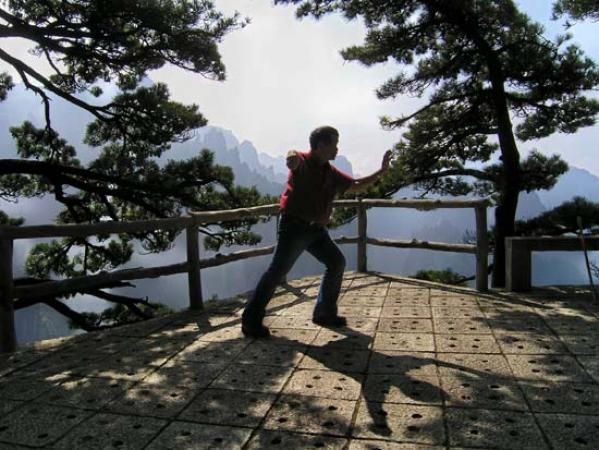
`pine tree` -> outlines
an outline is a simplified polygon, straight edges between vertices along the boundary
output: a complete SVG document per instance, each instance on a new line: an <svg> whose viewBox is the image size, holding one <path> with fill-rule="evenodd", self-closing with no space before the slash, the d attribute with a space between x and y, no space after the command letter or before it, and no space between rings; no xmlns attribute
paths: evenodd
<svg viewBox="0 0 599 450"><path fill-rule="evenodd" d="M554 5L553 12L555 17L560 17L565 16L576 21L589 19L595 21L599 20L599 1L595 0L557 0Z"/></svg>
<svg viewBox="0 0 599 450"><path fill-rule="evenodd" d="M20 159L0 159L0 197L6 200L50 196L65 207L56 218L59 223L87 223L107 220L126 221L179 216L187 210L211 210L251 206L267 201L255 190L235 186L231 168L214 165L213 154L199 149L195 158L161 164L158 158L170 149L171 144L189 139L193 130L207 123L196 105L184 105L171 100L167 86L161 83L147 83L148 72L169 64L217 81L224 80L225 71L217 45L227 33L244 25L246 21L237 15L228 17L217 11L210 0L69 0L5 0L0 3L0 38L20 38L31 42L33 53L49 64L52 74L46 75L0 47L0 59L12 66L19 81L41 99L45 114L45 126L38 127L29 122L11 129ZM27 261L28 282L59 277L80 276L116 267L130 260L136 240L146 251L157 252L170 248L177 233L168 231L63 239L34 246ZM87 127L85 143L95 148L96 156L87 164L82 164L76 149L62 138L52 125L52 98L61 98L91 114L94 120ZM200 228L208 236L205 242L213 250L224 244L256 243L259 237L249 231L250 221L226 225ZM91 294L138 310L139 299L131 299L95 289ZM5 99L15 82L8 74L0 74L0 100ZM58 304L62 312L83 326L89 325L84 316ZM108 83L118 88L117 95L105 102L101 88ZM23 222L0 211L1 224L18 225ZM32 303L16 300L15 309ZM41 297L41 301L56 306L55 300Z"/></svg>
<svg viewBox="0 0 599 450"><path fill-rule="evenodd" d="M276 2L298 4L298 16L317 16L340 11L348 19L362 18L368 31L363 44L344 49L342 55L347 61L357 61L368 66L389 61L397 62L403 70L376 90L379 99L393 99L408 94L426 98L426 104L412 113L398 118L382 118L382 125L389 129L408 127L396 148L397 157L394 171L373 195L390 195L405 185L417 183L424 191L456 195L475 194L492 196L496 200L495 221L493 286L503 286L505 281L505 237L513 235L519 192L550 188L568 167L559 156L547 157L537 150L522 162L518 142L546 137L556 132L573 133L582 127L594 125L599 108L599 101L585 96L583 92L597 87L599 74L595 64L574 45L567 45L568 36L561 36L554 42L543 37L543 27L520 12L511 0L280 0Z"/></svg>

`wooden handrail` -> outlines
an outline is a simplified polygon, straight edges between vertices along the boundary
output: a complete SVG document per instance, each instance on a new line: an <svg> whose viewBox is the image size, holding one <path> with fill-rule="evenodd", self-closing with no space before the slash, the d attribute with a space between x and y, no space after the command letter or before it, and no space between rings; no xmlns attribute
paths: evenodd
<svg viewBox="0 0 599 450"><path fill-rule="evenodd" d="M226 254L218 254L202 260L199 251L198 226L280 214L278 204L228 210L191 212L188 216L130 222L115 222L111 221L89 224L18 226L0 226L0 353L13 351L16 347L13 302L15 298L21 299L36 298L41 291L46 295L57 295L101 286L111 282L157 277L188 272L190 308L198 310L203 308L200 270L206 268L219 266L230 262L273 253L274 246L248 249ZM487 257L488 250L486 216L486 209L491 203L487 200L440 200L406 199L391 200L383 199L357 199L353 200L337 200L332 204L336 207L352 207L358 209L358 237L341 237L334 240L340 244L358 244L358 271L367 271L366 244L405 248L418 248L475 254L477 258L477 289L483 291L487 289ZM31 286L14 287L12 276L12 250L14 240L57 237L82 237L103 234L131 233L161 230L187 230L187 261L160 267L124 269L71 279L39 283ZM442 208L474 208L476 212L477 236L477 245L439 243L413 240L405 241L369 238L367 234L367 209L374 207L399 207L426 210Z"/></svg>

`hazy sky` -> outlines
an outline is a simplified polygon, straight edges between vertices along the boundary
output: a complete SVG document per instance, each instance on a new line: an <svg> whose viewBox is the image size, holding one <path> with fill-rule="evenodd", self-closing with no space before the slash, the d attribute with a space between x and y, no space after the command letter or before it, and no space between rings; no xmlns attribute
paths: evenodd
<svg viewBox="0 0 599 450"><path fill-rule="evenodd" d="M394 116L414 110L423 100L407 96L384 102L375 99L374 90L398 70L392 63L367 68L357 63L345 63L338 50L363 41L364 29L359 22L348 22L337 16L328 16L317 22L312 19L296 20L293 7L272 6L271 0L216 0L217 7L226 12L238 11L251 19L251 24L226 36L220 48L227 70L227 81L220 83L175 68L164 68L151 74L153 80L167 82L175 99L187 103L196 102L211 124L229 129L241 140L250 140L259 151L274 155L284 155L289 148L306 149L308 133L318 125L331 124L341 131L340 150L353 163L355 173L365 174L378 168L383 152L399 140L402 131L384 132L378 123L381 115ZM575 135L558 135L536 142L520 144L523 155L534 147L546 153L559 153L571 164L599 174L599 159L596 154L599 131L594 127L584 129ZM517 2L530 16L546 25L548 38L564 31L561 24L550 21L550 2L546 0L525 0ZM599 42L591 37L599 24L576 24L571 30L577 43L595 60L599 61ZM3 48L23 55L25 47L20 43L2 40Z"/></svg>

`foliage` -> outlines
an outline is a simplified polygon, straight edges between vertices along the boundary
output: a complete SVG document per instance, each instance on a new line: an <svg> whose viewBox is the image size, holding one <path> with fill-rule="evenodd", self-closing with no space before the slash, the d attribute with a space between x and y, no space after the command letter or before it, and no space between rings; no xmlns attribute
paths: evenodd
<svg viewBox="0 0 599 450"><path fill-rule="evenodd" d="M520 12L512 0L406 0L393 2L373 0L277 0L276 3L298 4L298 16L317 16L339 11L348 19L362 18L367 29L364 43L341 50L342 58L369 66L390 61L398 65L399 73L379 87L376 95L382 100L396 99L404 94L426 99L421 107L413 112L396 118L384 117L380 122L389 130L405 128L403 138L395 147L394 169L387 180L367 195L390 196L402 187L413 184L423 192L456 195L491 195L496 203L496 241L493 281L496 286L504 284L504 237L513 235L518 196L521 191L550 188L568 166L556 155L547 157L535 150L522 162L517 142L546 137L556 132L573 133L582 127L594 125L599 108L599 101L583 94L597 86L599 75L596 65L573 44L568 44L569 36L559 36L553 42L543 37L543 27Z"/></svg>
<svg viewBox="0 0 599 450"><path fill-rule="evenodd" d="M553 9L554 17L559 17L566 16L574 20L581 20L590 19L595 21L599 19L599 2L596 0L557 0L554 5Z"/></svg>
<svg viewBox="0 0 599 450"><path fill-rule="evenodd" d="M570 201L565 202L549 211L547 211L536 217L528 220L516 222L516 229L517 235L524 236L554 235L559 235L567 233L575 233L579 230L576 218L581 217L584 228L599 231L599 203L593 202L583 197L576 196Z"/></svg>
<svg viewBox="0 0 599 450"><path fill-rule="evenodd" d="M458 285L465 286L466 282L463 276L449 268L443 270L421 270L411 277L418 279L435 282L451 285Z"/></svg>
<svg viewBox="0 0 599 450"><path fill-rule="evenodd" d="M236 186L231 168L216 165L212 154L205 150L186 161L166 161L171 144L189 139L195 129L208 123L196 104L185 105L171 100L167 86L147 80L148 72L169 64L214 80L224 80L225 71L217 45L226 34L247 23L236 14L228 17L217 11L210 0L70 0L6 0L0 4L0 38L23 38L32 44L31 52L47 62L52 73L46 76L0 47L0 59L12 67L21 82L41 99L45 114L45 125L40 126L27 122L10 130L16 144L19 159L0 159L0 198L11 201L31 197L52 197L64 207L56 221L64 224L176 217L190 210L211 210L245 207L270 202L255 190ZM155 253L170 248L178 232L159 231L59 240L34 246L26 264L27 274L39 278L80 276L117 267L128 261L136 247ZM84 142L95 149L94 159L83 165L75 147L62 138L52 125L52 98L60 97L90 114L93 119L87 128ZM216 250L223 245L257 243L260 237L249 231L253 220L225 224L208 224L199 230L207 236L205 246ZM8 74L0 74L0 100L4 99L14 83ZM105 99L102 87L115 85L119 90L112 99ZM20 224L2 213L1 223ZM135 299L127 306L132 310Z"/></svg>
<svg viewBox="0 0 599 450"><path fill-rule="evenodd" d="M0 210L0 225L5 226L19 226L23 224L25 219L21 218L12 218L8 216L5 212Z"/></svg>

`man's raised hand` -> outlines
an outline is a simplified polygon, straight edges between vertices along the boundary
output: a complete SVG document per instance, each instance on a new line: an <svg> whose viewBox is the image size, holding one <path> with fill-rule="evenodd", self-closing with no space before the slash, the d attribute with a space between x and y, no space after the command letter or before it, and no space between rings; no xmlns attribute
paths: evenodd
<svg viewBox="0 0 599 450"><path fill-rule="evenodd" d="M294 150L290 150L287 154L286 160L286 164L288 168L292 171L296 170L300 164L301 159L297 151Z"/></svg>

